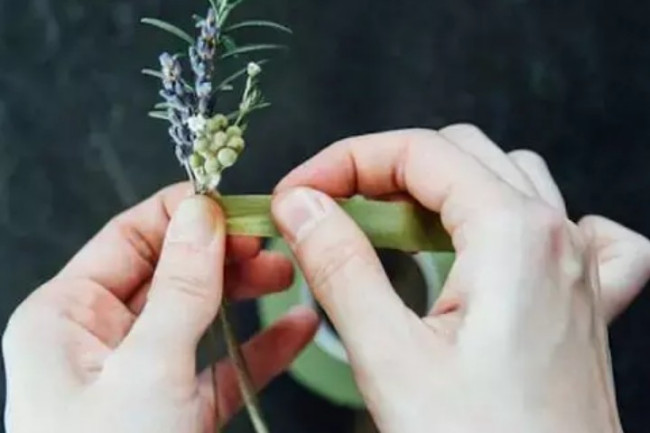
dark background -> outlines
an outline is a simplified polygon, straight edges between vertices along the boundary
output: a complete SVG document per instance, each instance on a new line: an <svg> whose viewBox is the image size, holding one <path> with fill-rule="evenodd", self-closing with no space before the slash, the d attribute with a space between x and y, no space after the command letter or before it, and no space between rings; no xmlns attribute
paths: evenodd
<svg viewBox="0 0 650 433"><path fill-rule="evenodd" d="M650 175L646 173L650 154L650 2L589 0L503 0L497 1L431 0L249 0L240 15L252 18L274 19L295 29L290 55L270 68L264 79L267 96L276 106L256 119L249 138L250 146L241 163L226 176L224 191L242 193L265 192L289 169L331 141L352 134L410 126L439 127L458 120L476 122L506 149L530 147L546 157L565 195L572 217L600 212L650 236ZM175 39L138 24L140 16L155 16L188 26L190 13L204 13L206 0L166 0L0 0L0 272L2 284L0 311L3 322L25 295L49 277L113 214L183 176L174 159L163 125L144 116L156 97L156 82L139 74L141 67L155 66L158 53L175 45ZM646 293L611 329L612 351L623 424L628 433L649 431L650 417L650 363L645 358L650 348L650 299ZM263 396L275 432L340 432L352 423L350 413L309 396L286 377L275 382ZM256 324L252 306L244 306L243 333L251 333Z"/></svg>

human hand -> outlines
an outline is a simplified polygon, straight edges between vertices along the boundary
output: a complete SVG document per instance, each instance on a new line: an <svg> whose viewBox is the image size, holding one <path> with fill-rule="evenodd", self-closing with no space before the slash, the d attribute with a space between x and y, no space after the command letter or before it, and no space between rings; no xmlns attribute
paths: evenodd
<svg viewBox="0 0 650 433"><path fill-rule="evenodd" d="M647 278L648 241L617 226L615 232L629 238L642 259L611 270L613 285L599 289L596 262L599 235L586 233L594 218L579 227L568 220L554 183L538 163L534 171L518 153L509 158L475 128L455 127L439 132L412 130L358 137L335 144L295 170L278 185L273 210L277 222L290 243L313 290L345 343L358 385L379 428L384 432L518 432L620 432L614 397L603 308L612 317ZM396 296L368 240L330 197L358 194L375 197L405 193L439 214L454 243L457 257L438 301L428 316L419 318ZM637 273L634 278L620 277L621 272ZM600 257L602 274L609 262Z"/></svg>
<svg viewBox="0 0 650 433"><path fill-rule="evenodd" d="M186 184L168 188L115 218L88 243L56 277L35 291L12 315L3 338L7 383L6 430L11 433L72 433L76 432L115 433L214 432L217 424L222 424L238 410L241 400L233 367L227 360L196 375L195 357L198 341L215 317L223 296L233 299L249 298L288 287L292 279L292 265L287 259L274 253L260 252L259 240L248 238L226 238L223 215L217 205L205 197L186 198L190 187ZM316 313L304 309L291 312L273 326L247 343L243 349L254 384L259 388L284 369L311 338L317 323Z"/></svg>

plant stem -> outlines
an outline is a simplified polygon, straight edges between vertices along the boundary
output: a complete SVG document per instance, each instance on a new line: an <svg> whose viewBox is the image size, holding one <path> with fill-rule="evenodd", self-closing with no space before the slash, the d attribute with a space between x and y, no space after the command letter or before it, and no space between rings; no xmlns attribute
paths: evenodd
<svg viewBox="0 0 650 433"><path fill-rule="evenodd" d="M223 298L219 317L221 321L228 354L234 367L236 373L242 399L249 415L252 424L256 433L270 433L262 416L261 411L244 357L231 322L229 307L227 300ZM203 194L221 203L222 196L215 192L207 192ZM217 419L217 429L216 433L219 433L219 424L222 420ZM215 409L218 413L217 405L216 395L215 398ZM209 331L214 331L214 323ZM215 354L218 354L216 348L215 344ZM220 416L217 412L216 417ZM212 333L214 334L216 339L216 333Z"/></svg>
<svg viewBox="0 0 650 433"><path fill-rule="evenodd" d="M249 417L256 433L268 433L269 431L263 418L255 392L251 381L249 372L229 316L229 304L224 300L222 304L222 310L220 315L228 352L236 372L242 398L249 415Z"/></svg>
<svg viewBox="0 0 650 433"><path fill-rule="evenodd" d="M211 370L213 389L213 396L215 412L215 433L221 433L221 425L222 421L221 416L219 409L219 405L218 382L217 372L216 359L211 363ZM214 321L210 326L208 330L209 337L214 353L218 356L219 349L217 337L217 327Z"/></svg>
<svg viewBox="0 0 650 433"><path fill-rule="evenodd" d="M367 199L359 197L336 200L363 231L375 247L395 249L409 252L424 251L453 251L452 243L438 216L416 204L405 202L387 202ZM274 224L270 213L271 195L250 195L234 196L216 196L215 198L222 206L227 217L227 230L228 234L262 237L276 237L281 236Z"/></svg>

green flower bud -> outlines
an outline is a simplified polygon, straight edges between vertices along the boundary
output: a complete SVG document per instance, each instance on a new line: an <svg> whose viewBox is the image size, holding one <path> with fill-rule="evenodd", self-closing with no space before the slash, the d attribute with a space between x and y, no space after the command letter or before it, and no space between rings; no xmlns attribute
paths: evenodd
<svg viewBox="0 0 650 433"><path fill-rule="evenodd" d="M220 162L217 158L209 158L205 161L204 168L206 172L206 173L210 175L214 175L220 173L220 172L222 168Z"/></svg>
<svg viewBox="0 0 650 433"><path fill-rule="evenodd" d="M207 138L203 136L199 136L201 137L196 138L193 143L193 148L195 152L203 153L204 152L208 150L210 144Z"/></svg>
<svg viewBox="0 0 650 433"><path fill-rule="evenodd" d="M221 130L225 130L228 126L228 120L226 116L222 114L217 114L208 120L208 128L211 132L215 132Z"/></svg>
<svg viewBox="0 0 650 433"><path fill-rule="evenodd" d="M212 174L207 181L207 185L210 190L216 190L220 182L221 178L221 173L216 173L218 174Z"/></svg>
<svg viewBox="0 0 650 433"><path fill-rule="evenodd" d="M221 164L225 167L230 167L236 162L238 155L236 151L228 147L225 147L220 150L217 155L217 158Z"/></svg>
<svg viewBox="0 0 650 433"><path fill-rule="evenodd" d="M204 158L199 154L198 153L194 153L190 156L189 161L189 163L192 168L195 169L203 166L204 162Z"/></svg>
<svg viewBox="0 0 650 433"><path fill-rule="evenodd" d="M218 150L226 145L228 138L227 134L222 131L218 131L220 132L215 133L213 137L212 138L212 142L210 146L210 150L213 152L217 152Z"/></svg>
<svg viewBox="0 0 650 433"><path fill-rule="evenodd" d="M261 68L258 64L254 62L250 62L247 66L247 72L248 76L252 78L257 76L261 72Z"/></svg>
<svg viewBox="0 0 650 433"><path fill-rule="evenodd" d="M228 127L226 131L227 135L230 137L241 137L243 132L242 133L242 129L239 126L233 125L229 127Z"/></svg>
<svg viewBox="0 0 650 433"><path fill-rule="evenodd" d="M238 136L234 136L229 139L227 143L227 147L231 148L237 152L238 154L242 151L245 146L245 142L243 138Z"/></svg>

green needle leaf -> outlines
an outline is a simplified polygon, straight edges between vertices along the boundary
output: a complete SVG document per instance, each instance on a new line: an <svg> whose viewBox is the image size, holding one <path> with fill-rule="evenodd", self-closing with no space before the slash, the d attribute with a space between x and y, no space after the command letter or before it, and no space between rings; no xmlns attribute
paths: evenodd
<svg viewBox="0 0 650 433"><path fill-rule="evenodd" d="M248 53L265 50L285 50L288 48L284 45L272 44L252 44L235 48L235 49L228 51L222 55L221 54L221 59L225 59L229 57L236 56L240 54Z"/></svg>
<svg viewBox="0 0 650 433"><path fill-rule="evenodd" d="M183 30L171 24L161 20L153 18L142 18L141 23L149 25L158 28L174 35L191 45L195 42L192 37L187 33Z"/></svg>
<svg viewBox="0 0 650 433"><path fill-rule="evenodd" d="M148 114L149 117L156 119L164 120L168 121L169 119L167 112L161 111L150 111Z"/></svg>
<svg viewBox="0 0 650 433"><path fill-rule="evenodd" d="M229 32L235 30L248 27L266 27L275 29L284 32L291 34L293 33L292 30L287 27L277 23L271 21L261 20L248 20L250 21L245 21L232 25L225 29L225 32Z"/></svg>
<svg viewBox="0 0 650 433"><path fill-rule="evenodd" d="M226 51L227 52L233 51L238 48L233 38L227 35L221 35L220 39Z"/></svg>
<svg viewBox="0 0 650 433"><path fill-rule="evenodd" d="M145 75L151 76L162 80L164 78L162 72L157 70L145 68L141 70L141 73Z"/></svg>

